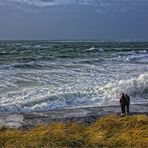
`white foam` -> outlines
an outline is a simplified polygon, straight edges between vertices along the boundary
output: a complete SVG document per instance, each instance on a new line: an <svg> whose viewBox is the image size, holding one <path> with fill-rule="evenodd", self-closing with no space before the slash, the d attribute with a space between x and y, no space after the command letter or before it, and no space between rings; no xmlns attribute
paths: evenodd
<svg viewBox="0 0 148 148"><path fill-rule="evenodd" d="M97 51L103 52L105 50L102 48L96 48Z"/></svg>
<svg viewBox="0 0 148 148"><path fill-rule="evenodd" d="M98 88L98 91L102 93L103 99L103 104L111 104L118 103L121 93L126 93L131 96L132 100L131 99L132 103L139 103L143 101L148 101L148 100L146 100L148 96L148 73L144 73L146 74L142 74L137 78L135 78L127 80L122 80L110 83L102 87ZM145 100L142 100L143 99Z"/></svg>
<svg viewBox="0 0 148 148"><path fill-rule="evenodd" d="M139 53L147 53L147 50L140 50Z"/></svg>
<svg viewBox="0 0 148 148"><path fill-rule="evenodd" d="M91 48L87 50L89 51L98 51L103 52L105 50L103 48L99 48L91 47Z"/></svg>
<svg viewBox="0 0 148 148"><path fill-rule="evenodd" d="M138 50L140 51L136 51L124 52L120 52L118 57L114 59L120 60L127 61L145 62L148 62L148 55L147 50Z"/></svg>
<svg viewBox="0 0 148 148"><path fill-rule="evenodd" d="M92 51L95 50L95 47L90 47L92 48L88 49L88 51Z"/></svg>
<svg viewBox="0 0 148 148"><path fill-rule="evenodd" d="M29 90L24 91L22 98L20 100L20 97L17 98L15 97L19 95L17 93L12 102L7 104L7 100L8 102L10 101L6 99L4 103L0 105L0 111L1 113L6 112L22 112L39 111L43 111L55 109L68 108L74 108L88 106L112 105L119 104L119 99L122 92L129 94L131 98L131 102L135 104L138 103L143 103L148 102L148 73L144 73L139 76L140 77L124 80L120 80L115 82L111 82L107 84L104 86L98 88L94 87L91 91L93 92L87 92L94 95L95 96L91 95L89 97L84 94L74 93L65 93L51 94L51 90L49 93L47 89L41 89L37 90L32 89L32 92ZM27 94L29 93L30 95ZM3 105L6 104L8 105Z"/></svg>
<svg viewBox="0 0 148 148"><path fill-rule="evenodd" d="M148 54L142 54L140 55L135 55L127 56L126 60L129 61L135 61L144 62L148 62L147 58L148 60Z"/></svg>

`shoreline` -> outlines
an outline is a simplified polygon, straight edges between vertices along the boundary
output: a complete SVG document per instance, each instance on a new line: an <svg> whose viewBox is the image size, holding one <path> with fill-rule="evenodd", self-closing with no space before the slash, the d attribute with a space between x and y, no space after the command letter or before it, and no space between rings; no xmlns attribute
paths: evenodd
<svg viewBox="0 0 148 148"><path fill-rule="evenodd" d="M110 114L115 114L120 115L121 110L119 105L115 105L117 106L106 106L94 107L78 108L68 109L54 110L42 112L34 112L14 113L8 113L0 114L0 128L3 127L11 128L24 129L28 129L36 127L36 126L41 124L45 124L45 125L57 122L64 122L62 123L69 122L76 122L80 123L89 124L93 123L99 118L106 116ZM130 109L130 113L129 115L141 114L145 114L148 115L148 109L147 111L148 103L144 104L131 104Z"/></svg>

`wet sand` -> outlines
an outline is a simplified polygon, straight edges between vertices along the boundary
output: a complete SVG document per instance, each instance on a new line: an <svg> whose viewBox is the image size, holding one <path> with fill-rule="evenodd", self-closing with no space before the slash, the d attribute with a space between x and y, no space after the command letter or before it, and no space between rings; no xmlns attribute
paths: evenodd
<svg viewBox="0 0 148 148"><path fill-rule="evenodd" d="M56 122L77 122L81 123L90 124L96 121L96 119L110 114L120 114L120 106L104 106L100 107L97 107L83 108L67 109L55 110L43 112L38 112L24 113L4 114L0 114L0 127L4 127L3 126L7 127L12 128L29 129L34 127L40 124L50 124ZM128 115L140 114L144 114L148 115L148 104L137 104L135 105L131 105L130 108L130 114Z"/></svg>

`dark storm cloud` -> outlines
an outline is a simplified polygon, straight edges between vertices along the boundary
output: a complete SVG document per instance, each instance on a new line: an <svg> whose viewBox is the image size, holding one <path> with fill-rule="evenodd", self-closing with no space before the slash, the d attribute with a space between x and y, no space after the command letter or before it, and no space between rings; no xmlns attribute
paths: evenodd
<svg viewBox="0 0 148 148"><path fill-rule="evenodd" d="M148 23L148 15L147 17L148 9L148 0L0 0L0 39L139 39L148 40L148 33L147 29Z"/></svg>

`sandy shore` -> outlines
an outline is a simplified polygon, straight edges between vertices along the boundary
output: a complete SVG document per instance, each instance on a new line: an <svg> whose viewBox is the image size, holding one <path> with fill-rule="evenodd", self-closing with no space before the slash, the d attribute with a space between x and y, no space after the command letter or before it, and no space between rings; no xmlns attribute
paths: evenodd
<svg viewBox="0 0 148 148"><path fill-rule="evenodd" d="M101 107L81 108L70 109L56 110L49 111L45 112L38 112L24 113L4 114L0 114L0 127L4 127L3 126L11 128L16 128L27 129L35 127L36 125L43 124L48 124L56 122L70 122L70 121L74 122L78 122L88 124L95 122L97 118L99 118L105 116L109 114L115 113L116 114L120 114L120 106L103 106ZM148 116L148 104L138 104L134 105L131 105L130 108L130 115L137 114L147 114Z"/></svg>

